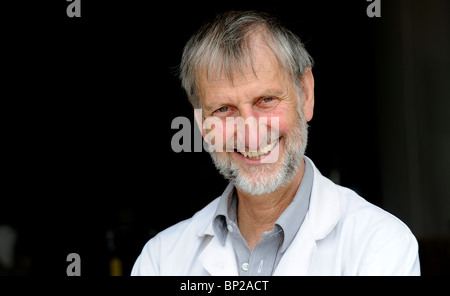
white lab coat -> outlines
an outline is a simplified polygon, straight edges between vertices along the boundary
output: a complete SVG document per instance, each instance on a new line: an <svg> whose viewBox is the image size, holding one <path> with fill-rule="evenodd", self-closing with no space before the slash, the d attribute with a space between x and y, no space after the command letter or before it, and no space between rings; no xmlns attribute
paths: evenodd
<svg viewBox="0 0 450 296"><path fill-rule="evenodd" d="M313 163L314 177L309 210L297 234L274 271L275 275L420 275L420 269L417 241L407 226L394 216L368 202L349 189L337 185L321 175ZM228 235L224 246L215 235L212 226L212 219L218 204L218 197L191 218L181 222L159 233L145 245L132 270L132 275L210 275L219 276L238 275L238 268L232 244ZM231 184L226 190L232 190Z"/></svg>

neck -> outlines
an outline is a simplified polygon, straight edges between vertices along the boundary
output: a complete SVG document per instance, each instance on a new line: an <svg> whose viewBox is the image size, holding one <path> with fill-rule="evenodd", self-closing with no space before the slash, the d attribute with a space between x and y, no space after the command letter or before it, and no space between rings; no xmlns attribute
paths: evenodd
<svg viewBox="0 0 450 296"><path fill-rule="evenodd" d="M260 240L264 232L272 230L276 221L292 201L300 185L305 169L304 159L300 168L296 175L291 182L281 187L269 194L259 195L255 196L242 191L238 188L236 188L238 199L238 210L237 208L238 224L239 228L242 235L247 242L248 245L251 251Z"/></svg>

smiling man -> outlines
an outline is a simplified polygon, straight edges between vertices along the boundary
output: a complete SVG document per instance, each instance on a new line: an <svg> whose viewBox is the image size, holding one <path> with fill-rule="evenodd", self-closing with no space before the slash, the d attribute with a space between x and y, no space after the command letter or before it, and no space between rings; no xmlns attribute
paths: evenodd
<svg viewBox="0 0 450 296"><path fill-rule="evenodd" d="M312 119L314 106L314 80L312 72L312 60L298 37L277 22L274 18L261 12L225 12L202 27L188 42L183 53L180 75L183 86L193 107L202 112L196 112L196 120L207 143L213 162L222 175L230 182L223 194L193 216L161 232L147 243L132 269L132 275L420 275L417 241L406 225L392 215L369 203L352 191L334 184L320 173L309 158L304 155L307 143L307 122ZM245 122L246 124L230 124L230 122Z"/></svg>

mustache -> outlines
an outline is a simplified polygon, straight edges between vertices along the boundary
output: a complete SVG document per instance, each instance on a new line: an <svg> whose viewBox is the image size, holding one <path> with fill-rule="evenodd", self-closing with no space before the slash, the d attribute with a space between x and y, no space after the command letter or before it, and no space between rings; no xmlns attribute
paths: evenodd
<svg viewBox="0 0 450 296"><path fill-rule="evenodd" d="M279 136L275 137L269 135L265 137L257 143L257 141L249 141L249 143L245 143L241 141L235 139L231 140L226 143L226 152L232 152L236 150L239 152L255 152L265 147L278 140Z"/></svg>

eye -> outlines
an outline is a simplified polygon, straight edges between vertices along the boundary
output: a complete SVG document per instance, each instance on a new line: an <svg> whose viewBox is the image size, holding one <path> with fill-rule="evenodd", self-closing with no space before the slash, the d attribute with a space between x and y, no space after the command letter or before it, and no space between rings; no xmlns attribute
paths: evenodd
<svg viewBox="0 0 450 296"><path fill-rule="evenodd" d="M232 112L233 111L232 107L224 106L222 106L214 111L213 114L214 116L223 117L229 116Z"/></svg>
<svg viewBox="0 0 450 296"><path fill-rule="evenodd" d="M225 106L222 107L217 110L217 112L221 112L221 113L229 111L229 107Z"/></svg>
<svg viewBox="0 0 450 296"><path fill-rule="evenodd" d="M277 104L279 100L275 97L264 97L260 99L258 103L260 108L273 108Z"/></svg>

